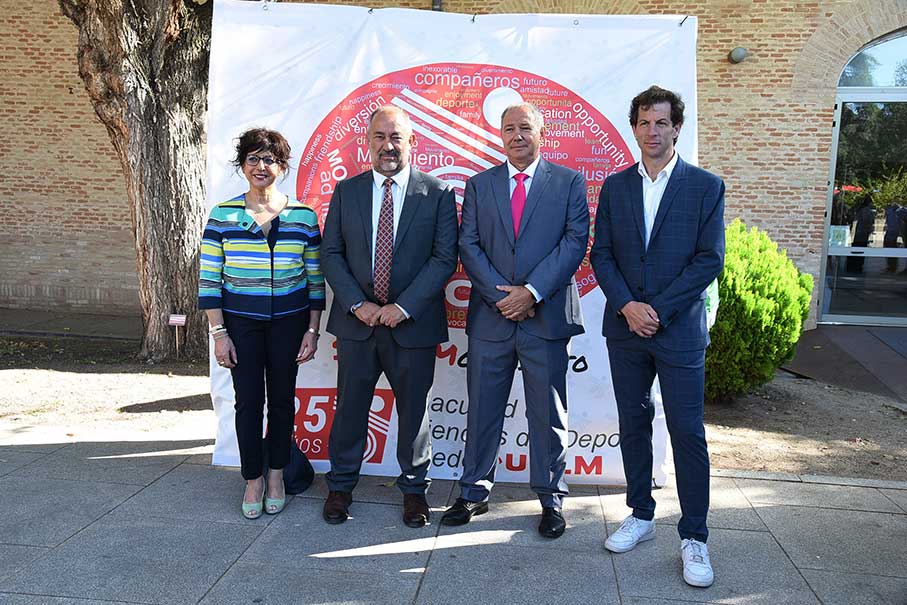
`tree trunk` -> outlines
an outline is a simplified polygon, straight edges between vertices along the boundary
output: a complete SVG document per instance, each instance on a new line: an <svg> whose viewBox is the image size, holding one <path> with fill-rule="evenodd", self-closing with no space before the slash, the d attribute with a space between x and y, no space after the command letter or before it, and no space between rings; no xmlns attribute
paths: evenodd
<svg viewBox="0 0 907 605"><path fill-rule="evenodd" d="M207 349L206 323L197 308L198 251L205 218L205 165L204 122L206 109L212 2L188 0L59 0L62 11L79 29L78 54L79 71L98 117L108 130L124 174L136 246L140 302L143 314L144 332L140 356L152 362L175 356L175 331L167 325L168 314L187 314L187 326L181 337L181 354L202 355Z"/></svg>

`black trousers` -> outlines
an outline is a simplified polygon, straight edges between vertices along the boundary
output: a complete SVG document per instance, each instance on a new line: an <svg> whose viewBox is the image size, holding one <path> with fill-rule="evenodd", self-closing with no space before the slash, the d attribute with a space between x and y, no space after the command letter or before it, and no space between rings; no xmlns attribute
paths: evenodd
<svg viewBox="0 0 907 605"><path fill-rule="evenodd" d="M296 358L309 323L309 313L307 311L288 317L270 320L257 320L224 312L224 324L236 349L237 363L231 370L235 394L235 423L241 462L241 473L245 480L257 479L263 473L263 446L268 448L268 466L273 469L281 469L288 464L294 411L294 393L298 368ZM263 418L266 392L267 396L267 438L262 442Z"/></svg>

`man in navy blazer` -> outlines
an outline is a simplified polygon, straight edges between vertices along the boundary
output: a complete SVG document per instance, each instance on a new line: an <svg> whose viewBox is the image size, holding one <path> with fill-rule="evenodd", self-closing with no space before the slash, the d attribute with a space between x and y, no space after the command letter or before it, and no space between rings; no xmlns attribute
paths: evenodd
<svg viewBox="0 0 907 605"><path fill-rule="evenodd" d="M677 487L682 513L678 526L685 581L694 586L710 586L714 579L706 545L709 496L709 462L703 422L704 359L709 340L705 308L706 288L721 272L724 259L724 184L720 178L683 161L673 149L683 123L683 102L676 93L652 86L631 101L630 122L641 151L641 162L606 179L601 190L595 225L595 239L590 256L593 270L607 298L602 333L606 337L620 426L620 444L627 485L627 504L633 511L605 544L613 552L626 552L642 541L653 538L655 502L652 497L652 423L655 408L648 397L656 374L659 378L667 426L673 447Z"/></svg>
<svg viewBox="0 0 907 605"><path fill-rule="evenodd" d="M334 296L326 329L337 337L338 385L336 410L329 439L330 470L325 476L330 490L322 514L327 523L338 524L346 521L366 445L369 413L377 382L382 372L386 375L395 395L398 420L397 458L401 471L396 484L403 494L403 522L410 527L423 527L430 519L426 495L431 453L427 396L433 382L437 345L448 338L443 288L455 269L457 254L457 212L453 189L444 182L409 166L411 150L416 141L408 114L395 106L384 106L372 113L367 131L372 169L337 184L325 223L321 249L322 270Z"/></svg>
<svg viewBox="0 0 907 605"><path fill-rule="evenodd" d="M538 530L545 537L558 538L567 526L560 510L568 488L564 480L567 439L567 343L571 337L583 332L578 290L573 276L584 256L589 238L589 217L584 178L578 172L546 161L539 155L544 132L543 117L537 108L525 103L509 107L503 112L501 134L508 161L470 178L465 187L460 234L460 259L472 284L467 317L468 352L467 381L468 396L467 435L460 497L441 519L444 525L460 525L488 510L488 497L494 481L505 411L518 361L522 369L529 429L530 484L544 508Z"/></svg>

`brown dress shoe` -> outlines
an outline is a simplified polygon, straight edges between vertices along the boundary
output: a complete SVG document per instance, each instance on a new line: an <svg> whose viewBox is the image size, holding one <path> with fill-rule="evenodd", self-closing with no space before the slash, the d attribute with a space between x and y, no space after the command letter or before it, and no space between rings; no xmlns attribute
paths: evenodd
<svg viewBox="0 0 907 605"><path fill-rule="evenodd" d="M323 508L323 517L328 524L339 524L345 522L349 516L349 507L352 502L352 493L340 491L330 491Z"/></svg>
<svg viewBox="0 0 907 605"><path fill-rule="evenodd" d="M408 527L417 528L425 526L429 519L429 507L424 494L403 494L403 521Z"/></svg>

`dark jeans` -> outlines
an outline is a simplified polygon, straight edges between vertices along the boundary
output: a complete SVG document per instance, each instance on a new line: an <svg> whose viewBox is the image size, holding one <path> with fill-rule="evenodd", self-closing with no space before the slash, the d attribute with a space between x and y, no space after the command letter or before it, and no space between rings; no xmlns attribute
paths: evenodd
<svg viewBox="0 0 907 605"><path fill-rule="evenodd" d="M288 317L270 320L257 320L224 312L224 323L236 350L238 364L231 370L235 395L235 423L241 461L242 477L247 480L256 479L262 475L263 465L262 427L266 392L267 396L267 435L263 446L268 448L268 466L273 469L281 469L288 463L294 410L294 393L298 368L296 358L309 322L309 313L308 311Z"/></svg>

